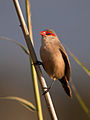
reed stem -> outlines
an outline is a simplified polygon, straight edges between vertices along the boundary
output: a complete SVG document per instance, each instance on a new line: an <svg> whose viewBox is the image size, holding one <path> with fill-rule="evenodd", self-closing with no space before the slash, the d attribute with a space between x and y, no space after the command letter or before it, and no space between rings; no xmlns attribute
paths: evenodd
<svg viewBox="0 0 90 120"><path fill-rule="evenodd" d="M28 30L23 16L20 6L18 0L13 0L16 10L18 16L21 26L24 36L27 46L31 56L33 62L35 63L37 60L37 58L34 50L33 45L31 41L31 38L30 38ZM55 110L53 105L52 100L48 91L44 96L46 101L47 106L50 113L51 117L52 120L58 120ZM43 88L47 88L47 86L44 78L42 74L41 70L39 66L35 66L35 67L37 74L37 75L39 79L39 81L41 85L43 92L45 92L45 89Z"/></svg>
<svg viewBox="0 0 90 120"><path fill-rule="evenodd" d="M29 57L30 61L30 65L32 77L33 86L35 99L37 111L38 120L43 120L43 117L41 105L40 97L38 85L37 77L34 65L33 64L32 66L33 62L31 57ZM26 9L27 21L27 25L28 27L29 33L31 40L31 41L34 47L34 43L32 33L32 29L31 18L30 5L29 0L26 0Z"/></svg>

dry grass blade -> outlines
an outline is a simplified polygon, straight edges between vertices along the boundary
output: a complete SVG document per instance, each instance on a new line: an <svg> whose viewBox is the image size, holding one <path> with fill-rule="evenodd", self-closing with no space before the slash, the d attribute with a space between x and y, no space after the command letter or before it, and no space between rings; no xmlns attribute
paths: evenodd
<svg viewBox="0 0 90 120"><path fill-rule="evenodd" d="M77 91L75 86L72 81L71 79L71 86L74 93L76 97L82 108L89 118L90 120L90 111L89 110L82 99ZM87 69L77 58L67 47L65 44L67 50L72 58L78 63L76 64L79 64L90 77L90 70Z"/></svg>
<svg viewBox="0 0 90 120"><path fill-rule="evenodd" d="M1 36L0 35L0 39L3 40L11 41L12 42L19 46L27 55L30 55L28 50L21 44L17 42L17 41L7 37Z"/></svg>
<svg viewBox="0 0 90 120"><path fill-rule="evenodd" d="M90 76L90 70L86 69L88 68L84 66L77 58L72 52L71 54L71 51L67 48L68 51L71 57L81 66L86 73Z"/></svg>
<svg viewBox="0 0 90 120"><path fill-rule="evenodd" d="M14 100L18 102L26 108L31 111L36 111L36 109L34 105L30 102L22 98L14 96L6 96L4 97L0 97L0 99L4 99L5 101L5 99L10 100Z"/></svg>
<svg viewBox="0 0 90 120"><path fill-rule="evenodd" d="M88 116L90 119L90 112L82 99L78 93L75 87L75 86L71 80L71 86L76 97L81 106L84 111Z"/></svg>

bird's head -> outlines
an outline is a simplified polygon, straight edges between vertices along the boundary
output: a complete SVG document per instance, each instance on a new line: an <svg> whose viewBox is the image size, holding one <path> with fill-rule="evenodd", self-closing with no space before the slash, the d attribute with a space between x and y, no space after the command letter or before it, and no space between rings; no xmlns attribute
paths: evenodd
<svg viewBox="0 0 90 120"><path fill-rule="evenodd" d="M46 29L48 30L41 31L40 34L42 37L55 37L56 35L54 31L50 29Z"/></svg>
<svg viewBox="0 0 90 120"><path fill-rule="evenodd" d="M50 43L52 43L50 42L54 43L58 41L59 41L59 40L55 32L51 29L47 29L40 32L41 37L42 35L41 43L48 43L46 42Z"/></svg>

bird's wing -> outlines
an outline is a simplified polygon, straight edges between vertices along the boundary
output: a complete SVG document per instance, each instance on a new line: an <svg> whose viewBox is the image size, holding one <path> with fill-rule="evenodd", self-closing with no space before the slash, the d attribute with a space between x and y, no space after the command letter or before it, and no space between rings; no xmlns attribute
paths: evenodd
<svg viewBox="0 0 90 120"><path fill-rule="evenodd" d="M65 77L66 75L68 82L70 80L71 70L71 68L69 60L66 52L62 45L61 44L59 49L62 54L63 60L64 58L65 66Z"/></svg>

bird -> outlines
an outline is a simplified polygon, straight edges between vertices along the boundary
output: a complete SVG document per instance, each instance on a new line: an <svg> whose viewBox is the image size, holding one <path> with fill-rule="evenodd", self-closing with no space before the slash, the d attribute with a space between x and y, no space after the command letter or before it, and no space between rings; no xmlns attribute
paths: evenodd
<svg viewBox="0 0 90 120"><path fill-rule="evenodd" d="M55 32L51 29L46 29L40 32L41 37L42 35L41 40L40 55L42 62L44 70L45 70L49 77L55 81L58 80L60 81L65 91L70 98L72 97L71 89L70 88L69 84L71 73L71 67L69 59L67 54L64 48Z"/></svg>

